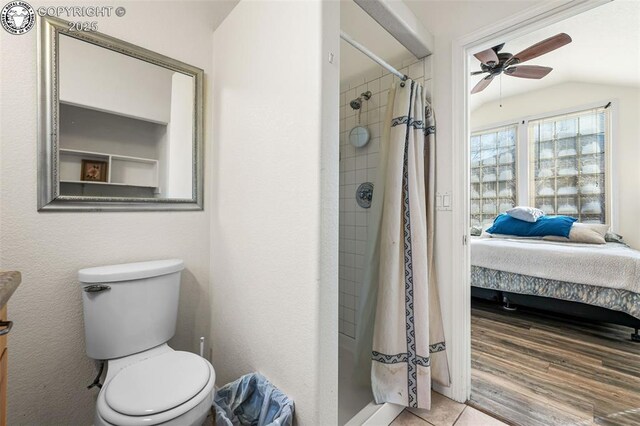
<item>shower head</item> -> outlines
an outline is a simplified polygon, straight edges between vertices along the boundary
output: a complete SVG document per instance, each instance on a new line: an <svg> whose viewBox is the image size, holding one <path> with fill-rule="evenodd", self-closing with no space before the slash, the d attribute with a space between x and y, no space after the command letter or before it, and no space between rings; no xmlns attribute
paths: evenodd
<svg viewBox="0 0 640 426"><path fill-rule="evenodd" d="M362 104L362 98L364 98L364 100L369 100L373 94L369 91L367 91L362 93L359 97L349 102L352 109L357 110L361 108Z"/></svg>

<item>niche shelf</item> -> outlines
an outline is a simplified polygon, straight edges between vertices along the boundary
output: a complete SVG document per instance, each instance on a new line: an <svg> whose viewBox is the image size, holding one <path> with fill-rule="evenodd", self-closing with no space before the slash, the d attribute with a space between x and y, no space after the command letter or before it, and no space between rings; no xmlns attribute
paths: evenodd
<svg viewBox="0 0 640 426"><path fill-rule="evenodd" d="M60 183L138 187L159 189L159 160L103 153L69 149L59 149L59 157ZM106 182L80 180L81 174L82 160L88 160L103 161L108 163L107 178Z"/></svg>

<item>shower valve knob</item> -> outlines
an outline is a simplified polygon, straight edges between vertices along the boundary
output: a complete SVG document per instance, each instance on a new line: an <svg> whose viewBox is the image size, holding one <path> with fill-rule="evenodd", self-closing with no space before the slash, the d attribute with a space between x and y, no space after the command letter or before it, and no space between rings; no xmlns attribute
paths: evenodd
<svg viewBox="0 0 640 426"><path fill-rule="evenodd" d="M373 193L373 185L370 181L360 184L356 191L356 200L359 206L366 209L370 207L372 199Z"/></svg>

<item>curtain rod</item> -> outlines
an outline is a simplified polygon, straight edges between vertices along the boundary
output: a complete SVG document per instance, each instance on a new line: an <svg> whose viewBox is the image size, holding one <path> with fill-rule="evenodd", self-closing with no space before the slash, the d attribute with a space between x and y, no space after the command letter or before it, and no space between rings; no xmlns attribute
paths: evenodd
<svg viewBox="0 0 640 426"><path fill-rule="evenodd" d="M404 82L408 79L408 76L403 74L389 64L385 61L376 55L364 46L356 41L343 31L341 30L339 37L357 49L387 70L398 77Z"/></svg>

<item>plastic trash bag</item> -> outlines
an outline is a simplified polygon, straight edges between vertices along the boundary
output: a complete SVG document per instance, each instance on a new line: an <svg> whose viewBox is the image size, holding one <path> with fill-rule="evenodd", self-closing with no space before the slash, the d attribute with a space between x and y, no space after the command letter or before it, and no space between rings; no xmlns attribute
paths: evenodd
<svg viewBox="0 0 640 426"><path fill-rule="evenodd" d="M291 426L293 418L294 408L294 402L259 373L252 373L243 376L236 380L222 387L218 390L214 399L214 406L216 410L216 426L243 426L247 425L256 426Z"/></svg>

